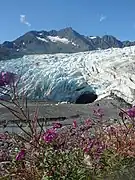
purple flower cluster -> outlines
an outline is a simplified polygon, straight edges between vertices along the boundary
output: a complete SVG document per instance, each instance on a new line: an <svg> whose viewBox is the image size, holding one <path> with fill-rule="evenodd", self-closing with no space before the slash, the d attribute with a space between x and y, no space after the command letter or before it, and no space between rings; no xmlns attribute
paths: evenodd
<svg viewBox="0 0 135 180"><path fill-rule="evenodd" d="M74 127L72 128L77 128L77 122L78 121L74 120L72 126Z"/></svg>
<svg viewBox="0 0 135 180"><path fill-rule="evenodd" d="M5 85L10 85L12 82L13 84L16 78L16 74L9 72L0 72L0 87L7 86Z"/></svg>
<svg viewBox="0 0 135 180"><path fill-rule="evenodd" d="M17 154L16 159L16 161L22 160L24 158L25 154L25 150L23 149Z"/></svg>
<svg viewBox="0 0 135 180"><path fill-rule="evenodd" d="M56 129L58 129L62 127L62 124L58 122L57 122L53 124L53 128Z"/></svg>
<svg viewBox="0 0 135 180"><path fill-rule="evenodd" d="M43 138L46 143L51 143L57 136L56 130L53 128L52 129L48 129L43 135Z"/></svg>
<svg viewBox="0 0 135 180"><path fill-rule="evenodd" d="M135 106L133 106L133 107L127 110L127 114L130 118L134 118L135 116Z"/></svg>

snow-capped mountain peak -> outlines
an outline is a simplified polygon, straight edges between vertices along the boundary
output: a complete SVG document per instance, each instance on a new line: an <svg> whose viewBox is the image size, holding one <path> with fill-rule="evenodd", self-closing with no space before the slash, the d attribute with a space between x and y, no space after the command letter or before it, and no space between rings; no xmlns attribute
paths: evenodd
<svg viewBox="0 0 135 180"><path fill-rule="evenodd" d="M18 57L22 57L23 55L40 54L44 54L65 53L73 53L91 51L91 50L106 49L114 47L115 48L121 48L135 45L135 42L125 41L124 42L119 40L113 36L111 35L104 35L103 37L95 36L88 36L79 34L78 32L74 30L70 27L59 30L43 31L45 30L39 31L32 31L28 32L11 42L7 41L0 45L0 60L7 59L15 58Z"/></svg>

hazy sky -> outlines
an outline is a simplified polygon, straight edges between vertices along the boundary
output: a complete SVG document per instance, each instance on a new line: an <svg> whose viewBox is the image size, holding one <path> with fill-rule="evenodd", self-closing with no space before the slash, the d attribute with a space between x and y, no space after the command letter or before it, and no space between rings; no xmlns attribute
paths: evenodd
<svg viewBox="0 0 135 180"><path fill-rule="evenodd" d="M65 27L71 27L80 33L93 36L97 35L101 36L105 34L113 35L122 40L135 40L135 0L1 0L0 5L0 42L7 40L12 40L23 34L28 31L33 30L48 30L57 29L55 30L61 29Z"/></svg>

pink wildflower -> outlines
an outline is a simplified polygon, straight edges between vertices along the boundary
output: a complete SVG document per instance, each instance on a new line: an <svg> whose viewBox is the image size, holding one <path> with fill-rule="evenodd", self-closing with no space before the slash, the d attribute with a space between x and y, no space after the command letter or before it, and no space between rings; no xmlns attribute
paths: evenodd
<svg viewBox="0 0 135 180"><path fill-rule="evenodd" d="M57 122L53 124L53 128L56 129L63 127L62 126L62 124L58 122Z"/></svg>
<svg viewBox="0 0 135 180"><path fill-rule="evenodd" d="M73 124L73 128L77 128L77 122L78 121L74 120L72 126Z"/></svg>
<svg viewBox="0 0 135 180"><path fill-rule="evenodd" d="M50 143L56 138L57 134L55 130L56 129L49 129L44 133L43 138L46 143Z"/></svg>
<svg viewBox="0 0 135 180"><path fill-rule="evenodd" d="M8 134L4 133L0 133L0 140L5 140L9 139L9 138Z"/></svg>
<svg viewBox="0 0 135 180"><path fill-rule="evenodd" d="M25 150L22 150L17 154L16 159L17 161L22 160L20 159L24 158L25 154Z"/></svg>
<svg viewBox="0 0 135 180"><path fill-rule="evenodd" d="M90 151L93 146L94 142L95 141L91 141L86 145L88 146L85 146L83 150L84 150L85 153L91 152Z"/></svg>
<svg viewBox="0 0 135 180"><path fill-rule="evenodd" d="M87 147L86 147L82 150L86 153L87 153L91 150Z"/></svg>
<svg viewBox="0 0 135 180"><path fill-rule="evenodd" d="M134 118L135 116L135 106L134 106L130 109L129 109L126 111L128 116L131 118Z"/></svg>
<svg viewBox="0 0 135 180"><path fill-rule="evenodd" d="M14 76L17 76L13 73L9 72L0 72L0 85L1 87L7 85L9 85L15 81L16 77Z"/></svg>
<svg viewBox="0 0 135 180"><path fill-rule="evenodd" d="M91 128L92 124L92 121L90 119L86 119L88 120L85 120L85 125L90 126Z"/></svg>

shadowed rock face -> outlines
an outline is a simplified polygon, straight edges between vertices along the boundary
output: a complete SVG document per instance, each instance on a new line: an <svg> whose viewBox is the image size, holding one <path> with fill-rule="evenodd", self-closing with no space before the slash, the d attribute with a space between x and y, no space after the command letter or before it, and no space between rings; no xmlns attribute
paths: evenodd
<svg viewBox="0 0 135 180"><path fill-rule="evenodd" d="M78 98L77 98L75 103L78 104L86 104L94 102L97 98L97 95L93 93L87 93L89 92L81 94Z"/></svg>

